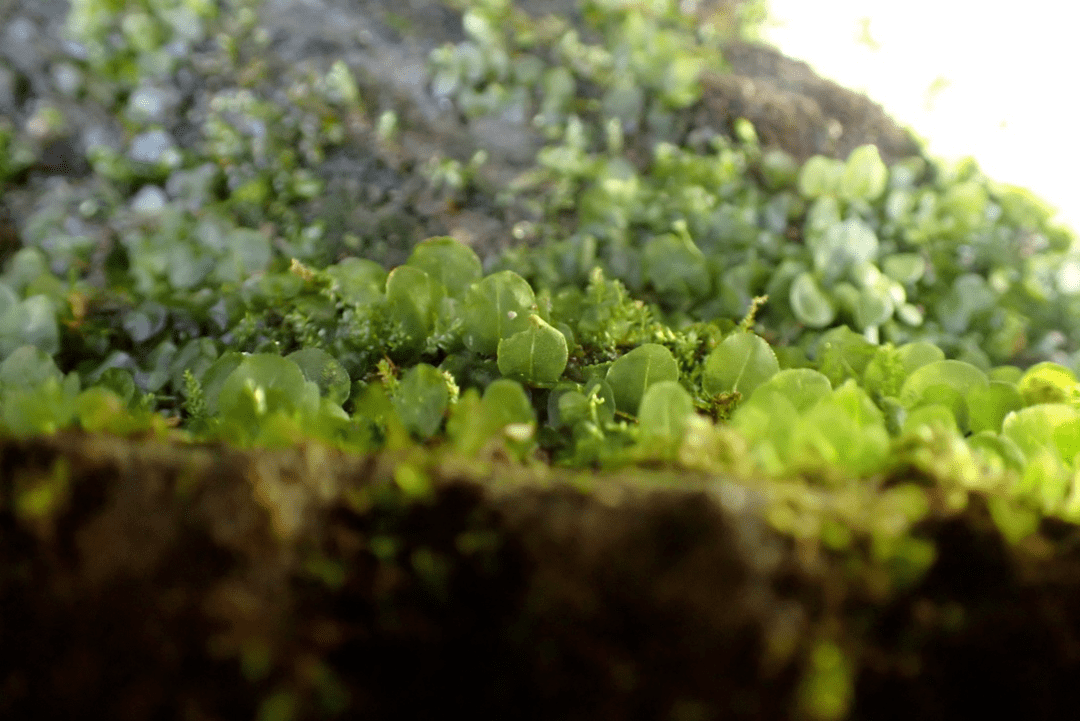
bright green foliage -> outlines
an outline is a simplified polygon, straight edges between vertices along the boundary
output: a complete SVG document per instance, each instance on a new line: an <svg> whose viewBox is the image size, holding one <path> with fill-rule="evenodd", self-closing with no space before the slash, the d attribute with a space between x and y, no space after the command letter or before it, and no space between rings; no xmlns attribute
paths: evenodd
<svg viewBox="0 0 1080 721"><path fill-rule="evenodd" d="M752 333L735 333L730 335L710 354L705 363L702 381L704 391L711 395L728 392L738 392L747 398L759 386L779 371L779 364L775 354L764 339Z"/></svg>
<svg viewBox="0 0 1080 721"><path fill-rule="evenodd" d="M521 381L527 384L537 386L552 385L558 381L566 367L568 356L567 341L563 334L534 314L528 315L529 327L499 342L497 354L498 367L503 376Z"/></svg>
<svg viewBox="0 0 1080 721"><path fill-rule="evenodd" d="M985 495L995 524L1009 541L1022 541L1046 514L1080 523L1080 391L1080 256L1070 233L1049 224L1050 210L1028 192L989 180L971 160L950 165L916 156L887 166L874 146L857 147L845 161L815 156L801 165L782 150L761 148L752 124L737 120L730 137L694 133L681 109L698 99L700 71L723 72L720 36L693 24L675 1L582 3L587 34L557 16L538 24L510 2L465 3L464 41L433 50L430 90L469 119L490 115L536 128L543 142L529 170L498 190L485 186L485 152L468 160L432 159L431 188L460 203L475 195L528 220L513 228L531 241L483 262L466 244L444 236L417 243L404 265L391 269L390 234L357 238L324 190L324 158L352 141L350 126L372 127L382 143L393 143L396 113L368 107L347 63L290 70L286 104L264 80L254 13L234 11L249 1L75 0L68 26L89 53L84 92L118 111L128 137L156 130L128 98L181 70L199 75L202 64L222 70L183 151L173 147L154 162L132 161L124 149L96 148L87 155L96 182L69 185L61 202L41 201L18 230L25 243L0 274L0 431L23 436L77 426L96 433L166 432L166 417L190 438L272 446L313 438L355 452L390 451L540 459L581 469L663 461L739 482L767 483L765 518L777 531L836 550L861 549L895 588L914 583L933 560L933 546L910 532L931 505L960 509L973 489ZM839 718L850 703L852 673L837 643L813 643L800 700L808 717ZM33 165L35 149L23 131L0 120L0 180ZM394 483L409 499L423 501L433 488L422 467L402 463ZM65 498L59 482L21 496L28 514ZM919 469L921 484L877 485L895 470ZM115 250L103 268L96 256L100 238L115 238ZM266 714L292 713L292 700L270 697ZM437 576L438 562L414 552L412 566ZM175 47L199 48L220 40L197 64ZM394 544L372 543L386 559ZM46 107L35 120L56 120Z"/></svg>
<svg viewBox="0 0 1080 721"><path fill-rule="evenodd" d="M984 430L1000 431L1004 420L1007 415L1022 408L1025 404L1020 391L1015 384L1002 381L991 380L987 385L975 385L969 389L965 398L969 426L972 433L977 433Z"/></svg>
<svg viewBox="0 0 1080 721"><path fill-rule="evenodd" d="M838 161L820 156L813 156L803 166L798 177L798 187L801 194L808 199L812 199L837 193L844 174L844 164Z"/></svg>
<svg viewBox="0 0 1080 721"><path fill-rule="evenodd" d="M431 438L440 427L450 402L450 395L445 376L435 368L427 364L421 363L410 368L403 376L393 395L393 403L399 417L407 430L421 439Z"/></svg>
<svg viewBox="0 0 1080 721"><path fill-rule="evenodd" d="M9 304L6 310L0 312L0 357L5 357L17 348L25 344L31 344L50 355L59 351L60 336L55 305L46 295L35 295Z"/></svg>
<svg viewBox="0 0 1080 721"><path fill-rule="evenodd" d="M524 457L535 445L536 418L531 401L526 391L517 381L501 379L491 383L481 397L473 390L467 391L453 408L447 424L447 433L459 451L468 456L475 455L483 449L492 445L506 448L519 457Z"/></svg>
<svg viewBox="0 0 1080 721"><path fill-rule="evenodd" d="M958 426L966 432L970 430L967 397L973 390L987 387L989 383L985 373L971 364L956 360L940 360L920 367L908 376L901 389L899 397L904 406L911 409L929 405L940 404L950 409Z"/></svg>
<svg viewBox="0 0 1080 721"><path fill-rule="evenodd" d="M606 378L613 391L616 409L630 415L638 415L639 406L646 390L655 383L662 381L677 381L679 377L678 366L671 352L663 346L651 342L635 348L614 362L607 371Z"/></svg>
<svg viewBox="0 0 1080 721"><path fill-rule="evenodd" d="M351 382L348 374L338 361L324 350L317 348L306 348L287 355L286 359L295 363L300 369L306 380L316 383L322 395L339 405L345 402L351 392Z"/></svg>
<svg viewBox="0 0 1080 721"><path fill-rule="evenodd" d="M498 350L499 341L530 328L530 317L537 311L535 295L529 284L517 274L510 271L501 271L487 277L471 288L466 296L464 308L464 340L467 347L474 352L485 355L495 355Z"/></svg>
<svg viewBox="0 0 1080 721"><path fill-rule="evenodd" d="M1030 367L1017 382L1017 388L1025 406L1041 403L1060 403L1078 400L1076 376L1071 370L1055 363L1043 362Z"/></svg>
<svg viewBox="0 0 1080 721"><path fill-rule="evenodd" d="M456 298L462 297L471 284L480 280L482 275L481 261L474 251L451 237L437 237L428 239L416 245L406 264L419 268L441 285L447 295Z"/></svg>
<svg viewBox="0 0 1080 721"><path fill-rule="evenodd" d="M360 258L351 257L325 269L326 275L335 281L335 292L346 302L359 306L374 304L380 300L386 287L387 273L383 267L374 261Z"/></svg>
<svg viewBox="0 0 1080 721"><path fill-rule="evenodd" d="M885 190L888 178L888 171L875 145L863 145L853 150L847 158L840 181L840 196L849 201L873 201L879 198Z"/></svg>
<svg viewBox="0 0 1080 721"><path fill-rule="evenodd" d="M705 297L710 291L711 281L704 257L700 250L684 232L680 235L665 234L648 241L643 250L643 262L645 274L654 289L673 306L687 305L691 302Z"/></svg>
<svg viewBox="0 0 1080 721"><path fill-rule="evenodd" d="M814 405L818 400L831 394L832 387L827 378L819 372L808 368L795 368L780 370L758 386L749 397L748 402L758 404L766 410L780 398L789 403L799 412L804 412Z"/></svg>
<svg viewBox="0 0 1080 721"><path fill-rule="evenodd" d="M314 419L321 410L318 384L306 380L297 364L282 357L268 354L254 354L243 357L221 384L216 403L223 422L234 425L238 431L254 434L266 421L268 417L278 414L298 420Z"/></svg>
<svg viewBox="0 0 1080 721"><path fill-rule="evenodd" d="M410 358L418 354L433 329L438 298L438 287L428 274L414 266L399 266L388 274L386 285L387 314L392 326L394 335L391 345L396 346L403 357Z"/></svg>
<svg viewBox="0 0 1080 721"><path fill-rule="evenodd" d="M1023 452L1030 457L1040 449L1047 449L1055 453L1061 461L1072 464L1080 450L1080 410L1071 405L1056 403L1044 403L1024 408L1009 414L1003 421L1002 434L1014 441Z"/></svg>
<svg viewBox="0 0 1080 721"><path fill-rule="evenodd" d="M818 281L811 272L803 272L795 280L791 288L790 295L791 309L796 319L808 327L817 328L823 328L832 323L836 316L836 309L832 300L822 289Z"/></svg>
<svg viewBox="0 0 1080 721"><path fill-rule="evenodd" d="M649 386L643 397L639 408L640 426L642 433L647 436L677 440L681 438L690 417L694 412L693 398L677 381L660 381Z"/></svg>

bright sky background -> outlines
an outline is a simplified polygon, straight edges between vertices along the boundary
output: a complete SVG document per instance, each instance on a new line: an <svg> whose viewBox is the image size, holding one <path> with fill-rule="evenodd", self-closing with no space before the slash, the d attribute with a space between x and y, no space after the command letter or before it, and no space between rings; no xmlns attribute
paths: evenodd
<svg viewBox="0 0 1080 721"><path fill-rule="evenodd" d="M1080 23L1080 0L1031 0L1008 4L968 0L769 0L775 22L765 30L765 39L790 56L806 61L820 74L866 94L883 105L892 116L928 141L930 153L943 158L975 157L986 174L999 181L1027 187L1059 209L1058 220L1080 232L1080 83L1075 78L1080 65L1076 36Z"/></svg>

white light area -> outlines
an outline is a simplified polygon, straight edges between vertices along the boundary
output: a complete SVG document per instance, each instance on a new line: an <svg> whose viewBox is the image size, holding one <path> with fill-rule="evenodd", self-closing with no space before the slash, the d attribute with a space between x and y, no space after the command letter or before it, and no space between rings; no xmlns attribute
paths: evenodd
<svg viewBox="0 0 1080 721"><path fill-rule="evenodd" d="M996 181L1026 187L1058 210L1057 221L1080 230L1080 84L1076 79L1080 64L1076 33L1080 25L1080 3L1075 0L1031 0L1013 5L973 0L816 0L769 0L773 22L764 30L764 39L792 57L804 60L823 76L865 93L927 142L930 154L947 160L972 155L985 173ZM860 40L866 17L869 37L877 44L876 50ZM938 78L948 82L937 92L931 91Z"/></svg>

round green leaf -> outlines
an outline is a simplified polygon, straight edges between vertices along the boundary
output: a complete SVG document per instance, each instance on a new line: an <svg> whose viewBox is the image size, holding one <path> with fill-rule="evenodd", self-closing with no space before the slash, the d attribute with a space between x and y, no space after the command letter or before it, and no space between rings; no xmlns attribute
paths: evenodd
<svg viewBox="0 0 1080 721"><path fill-rule="evenodd" d="M670 351L665 347L658 344L647 343L635 348L612 363L606 375L606 381L610 384L614 397L616 409L625 413L636 415L645 392L652 384L666 380L677 381L679 377L678 365Z"/></svg>
<svg viewBox="0 0 1080 721"><path fill-rule="evenodd" d="M53 301L44 295L34 295L11 306L0 317L0 357L6 356L19 347L28 344L36 346L49 355L57 353L60 348L60 333L56 310Z"/></svg>
<svg viewBox="0 0 1080 721"><path fill-rule="evenodd" d="M1020 409L1007 415L1002 424L1002 435L1012 439L1029 458L1041 448L1049 448L1057 451L1061 460L1071 463L1080 450L1080 411L1071 405L1059 403L1043 403Z"/></svg>
<svg viewBox="0 0 1080 721"><path fill-rule="evenodd" d="M798 177L798 188L803 197L811 199L837 192L844 172L844 164L839 161L819 155L815 155L808 159L803 165Z"/></svg>
<svg viewBox="0 0 1080 721"><path fill-rule="evenodd" d="M987 386L977 385L971 388L966 397L969 425L972 432L977 433L981 431L1000 431L1004 419L1010 412L1018 410L1025 405L1020 393L1015 384L991 380Z"/></svg>
<svg viewBox="0 0 1080 721"><path fill-rule="evenodd" d="M779 364L774 352L765 340L753 333L737 332L724 339L710 354L705 363L702 379L703 390L710 395L726 392L737 391L747 398L763 383L779 372Z"/></svg>
<svg viewBox="0 0 1080 721"><path fill-rule="evenodd" d="M0 364L0 389L31 388L42 384L47 380L51 378L58 382L63 381L63 376L50 355L36 346L30 345L24 345L9 353Z"/></svg>
<svg viewBox="0 0 1080 721"><path fill-rule="evenodd" d="M772 148L764 152L761 161L761 168L763 179L767 187L774 191L789 187L798 179L799 165L791 155L781 149Z"/></svg>
<svg viewBox="0 0 1080 721"><path fill-rule="evenodd" d="M677 303L704 298L711 290L711 278L703 255L699 248L688 238L669 233L654 238L646 243L643 253L643 264L647 279L656 291L668 301Z"/></svg>
<svg viewBox="0 0 1080 721"><path fill-rule="evenodd" d="M926 269L926 262L921 255L914 253L897 253L884 258L881 263L882 270L887 276L900 283L907 285L914 283L921 279Z"/></svg>
<svg viewBox="0 0 1080 721"><path fill-rule="evenodd" d="M289 354L286 358L297 364L307 380L316 383L322 395L328 398L333 402L340 405L348 398L351 388L351 380L346 370L334 357L327 352L318 348L305 348Z"/></svg>
<svg viewBox="0 0 1080 721"><path fill-rule="evenodd" d="M966 404L966 398L973 388L987 386L989 382L984 372L972 364L957 360L948 359L930 363L919 368L910 375L901 387L899 399L906 408L911 409L924 405L939 404L945 405L954 413L957 424L964 431L968 430L968 416Z"/></svg>
<svg viewBox="0 0 1080 721"><path fill-rule="evenodd" d="M790 292L790 302L793 313L798 321L811 328L823 328L832 323L836 315L836 309L833 302L820 287L812 274L808 272L803 272L793 282Z"/></svg>
<svg viewBox="0 0 1080 721"><path fill-rule="evenodd" d="M530 323L529 318L536 310L535 295L530 285L522 277L511 271L502 271L488 276L471 288L466 295L463 312L465 346L474 352L485 355L496 355L500 340L527 329Z"/></svg>
<svg viewBox="0 0 1080 721"><path fill-rule="evenodd" d="M440 426L449 403L449 390L445 379L439 370L425 363L420 363L408 370L403 376L392 399L395 409L405 428L415 435L423 439L432 437Z"/></svg>
<svg viewBox="0 0 1080 721"><path fill-rule="evenodd" d="M681 438L690 417L694 412L693 399L678 381L661 381L650 386L645 392L639 408L639 424L644 435L654 437L662 437L676 440Z"/></svg>
<svg viewBox="0 0 1080 721"><path fill-rule="evenodd" d="M840 277L850 266L876 260L879 248L879 241L873 229L859 218L850 218L830 226L821 233L810 234L807 238L807 244L811 252L814 268L820 273L829 278Z"/></svg>
<svg viewBox="0 0 1080 721"><path fill-rule="evenodd" d="M410 266L399 266L389 273L386 283L387 310L390 320L396 323L398 331L401 335L399 342L405 353L417 352L421 349L433 327L436 298L436 288L430 276L420 269Z"/></svg>
<svg viewBox="0 0 1080 721"><path fill-rule="evenodd" d="M345 302L361 306L374 304L382 298L388 272L379 264L371 260L354 257L349 257L325 269L326 273L336 281L338 293Z"/></svg>
<svg viewBox="0 0 1080 721"><path fill-rule="evenodd" d="M445 236L430 238L421 242L415 247L406 264L421 269L437 282L441 283L447 294L452 297L461 297L470 286L482 277L482 268L480 259L472 249L452 237Z"/></svg>
<svg viewBox="0 0 1080 721"><path fill-rule="evenodd" d="M781 370L757 387L750 398L750 403L760 403L765 406L770 405L777 396L783 397L801 412L810 408L820 399L829 395L832 391L832 387L827 377L818 371L807 368L792 368Z"/></svg>
<svg viewBox="0 0 1080 721"><path fill-rule="evenodd" d="M959 433L955 412L951 406L938 403L931 403L909 411L904 420L902 430L906 432L911 432L923 426L938 426L954 432Z"/></svg>
<svg viewBox="0 0 1080 721"><path fill-rule="evenodd" d="M1004 466L1016 471L1022 471L1026 461L1024 453L1016 443L1009 437L988 430L984 430L975 433L967 439L968 444L974 451L997 456L1002 462Z"/></svg>
<svg viewBox="0 0 1080 721"><path fill-rule="evenodd" d="M491 383L485 390L481 400L479 423L488 428L499 429L511 424L524 424L535 423L536 418L530 399L524 388L518 382L508 379L500 379Z"/></svg>
<svg viewBox="0 0 1080 721"><path fill-rule="evenodd" d="M1043 362L1032 366L1026 370L1018 382L1017 387L1024 405L1032 405L1040 403L1054 403L1067 402L1077 386L1077 378L1071 370L1058 364L1050 362Z"/></svg>
<svg viewBox="0 0 1080 721"><path fill-rule="evenodd" d="M203 389L203 393L206 403L207 411L211 416L217 413L219 395L226 380L245 358L245 354L235 351L227 351L207 368L204 374L199 379Z"/></svg>
<svg viewBox="0 0 1080 721"><path fill-rule="evenodd" d="M249 428L264 416L279 411L313 416L319 409L319 391L317 385L306 380L296 363L274 354L253 354L244 357L223 383L217 401L219 413Z"/></svg>
<svg viewBox="0 0 1080 721"><path fill-rule="evenodd" d="M944 360L946 355L939 347L926 341L914 341L903 345L897 348L897 352L902 363L905 373L910 374L922 367L931 363Z"/></svg>
<svg viewBox="0 0 1080 721"><path fill-rule="evenodd" d="M857 147L850 153L844 166L840 182L840 195L849 200L874 201L884 192L888 179L888 170L881 158L876 145L868 144Z"/></svg>
<svg viewBox="0 0 1080 721"><path fill-rule="evenodd" d="M568 349L565 336L559 331L534 314L530 314L528 328L500 341L497 350L497 361L500 372L506 377L516 379L531 385L540 386L554 384L561 376L568 360Z"/></svg>
<svg viewBox="0 0 1080 721"><path fill-rule="evenodd" d="M854 313L856 326L861 330L873 327L879 326L887 320L892 317L895 308L891 298L887 291L880 284L862 288L855 306Z"/></svg>

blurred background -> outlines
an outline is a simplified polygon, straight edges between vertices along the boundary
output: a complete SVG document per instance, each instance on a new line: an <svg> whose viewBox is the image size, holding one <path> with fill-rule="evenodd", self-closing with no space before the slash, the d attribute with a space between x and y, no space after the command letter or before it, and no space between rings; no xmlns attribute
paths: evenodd
<svg viewBox="0 0 1080 721"><path fill-rule="evenodd" d="M1061 0L1028 0L1022 3L998 4L975 0L816 0L769 0L772 18L762 37L791 57L804 60L822 75L866 94L927 141L931 155L952 159L973 155L986 174L998 181L1028 187L1058 209L1057 220L1080 232L1080 139L1077 134L1078 100L1074 75L1080 64L1074 38L1080 19L1080 4Z"/></svg>

